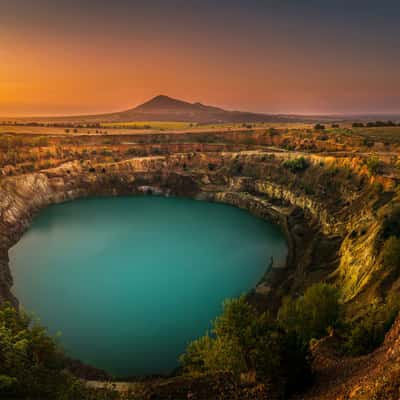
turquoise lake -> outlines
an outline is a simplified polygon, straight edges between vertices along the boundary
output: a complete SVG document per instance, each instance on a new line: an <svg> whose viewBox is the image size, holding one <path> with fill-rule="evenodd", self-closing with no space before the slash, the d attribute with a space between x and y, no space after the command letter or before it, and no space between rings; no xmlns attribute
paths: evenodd
<svg viewBox="0 0 400 400"><path fill-rule="evenodd" d="M142 197L101 198L84 199L48 207L39 214L23 237L10 251L11 270L14 278L14 292L24 309L35 316L53 334L61 332L59 340L67 354L118 376L129 376L170 372L179 365L178 360L188 342L204 334L210 326L210 321L221 313L223 299L237 296L253 288L265 273L272 256L276 264L284 262L287 251L285 239L278 227L255 217L247 212L227 205L184 199L146 196Z"/></svg>

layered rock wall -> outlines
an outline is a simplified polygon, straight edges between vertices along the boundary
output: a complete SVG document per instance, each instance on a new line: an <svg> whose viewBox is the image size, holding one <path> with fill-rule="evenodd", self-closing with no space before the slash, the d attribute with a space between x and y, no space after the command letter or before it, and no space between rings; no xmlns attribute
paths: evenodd
<svg viewBox="0 0 400 400"><path fill-rule="evenodd" d="M370 207L379 198L359 176L332 166L332 160L309 159L310 165L306 171L295 173L285 168L282 161L289 157L281 152L253 150L235 152L177 153L165 155L132 158L117 162L96 163L91 161L69 162L58 167L35 173L3 178L0 182L0 299L15 301L10 291L12 281L7 254L9 248L16 243L29 225L33 216L41 209L49 205L88 196L107 196L152 194L182 196L205 200L222 202L246 209L262 218L270 219L279 224L286 235L289 249L286 267L275 265L255 292L255 296L266 301L280 293L300 293L307 285L322 279L341 283L344 300L352 300L373 286L371 280L377 268L378 251L375 244L381 230L379 216ZM388 197L386 203L379 204L380 209L395 199ZM376 288L369 293L372 297L377 294Z"/></svg>

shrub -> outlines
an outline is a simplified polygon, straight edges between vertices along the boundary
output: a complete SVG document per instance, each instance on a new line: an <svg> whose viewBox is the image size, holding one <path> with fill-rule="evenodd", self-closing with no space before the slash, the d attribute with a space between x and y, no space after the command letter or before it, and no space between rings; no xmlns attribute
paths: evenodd
<svg viewBox="0 0 400 400"><path fill-rule="evenodd" d="M29 173L34 172L35 170L35 165L33 164L27 163L29 164L25 164L23 167L24 172Z"/></svg>
<svg viewBox="0 0 400 400"><path fill-rule="evenodd" d="M337 289L327 284L320 283L314 285L307 289L304 295L295 300L289 299L284 299L283 303L278 313L278 320L283 329L288 332L296 332L306 345L312 338L318 339L328 334L330 329L340 326L341 308L339 301L339 293Z"/></svg>
<svg viewBox="0 0 400 400"><path fill-rule="evenodd" d="M43 328L36 326L31 326L31 321L26 315L17 313L15 309L9 306L6 306L0 310L0 357L1 361L0 366L0 383L3 393L15 395L24 395L26 390L30 389L27 394L33 396L48 395L59 384L65 379L61 373L62 367L62 357L53 339L47 336Z"/></svg>
<svg viewBox="0 0 400 400"><path fill-rule="evenodd" d="M360 319L349 324L348 330L344 347L346 353L353 356L357 356L367 354L379 347L384 341L385 335L393 324L397 315L400 310L400 299L397 297L390 297L386 303L374 305L371 307L367 314Z"/></svg>
<svg viewBox="0 0 400 400"><path fill-rule="evenodd" d="M269 136L272 136L270 137L274 136L279 135L279 131L277 129L270 127L272 128L269 128L267 132L268 132Z"/></svg>
<svg viewBox="0 0 400 400"><path fill-rule="evenodd" d="M112 156L113 154L112 150L110 150L105 148L101 150L100 154L103 156Z"/></svg>
<svg viewBox="0 0 400 400"><path fill-rule="evenodd" d="M278 327L275 320L265 313L259 314L242 296L238 299L229 300L224 303L223 314L213 322L211 332L189 344L185 354L181 356L184 372L193 375L223 372L232 373L237 379L242 374L255 373L257 379L261 381L275 380L287 388L297 388L307 382L310 375L310 368L308 356L308 349L304 347L294 332L287 335Z"/></svg>
<svg viewBox="0 0 400 400"><path fill-rule="evenodd" d="M235 161L232 165L231 170L231 174L234 175L241 175L243 172L244 166L239 161Z"/></svg>
<svg viewBox="0 0 400 400"><path fill-rule="evenodd" d="M12 151L19 147L23 146L24 144L23 140L21 137L17 136L0 136L0 149L4 150L5 151Z"/></svg>
<svg viewBox="0 0 400 400"><path fill-rule="evenodd" d="M293 173L303 171L308 168L309 164L307 160L303 157L297 157L299 158L284 161L283 166L288 169Z"/></svg>
<svg viewBox="0 0 400 400"><path fill-rule="evenodd" d="M318 123L314 126L314 130L325 130L325 125Z"/></svg>
<svg viewBox="0 0 400 400"><path fill-rule="evenodd" d="M106 390L96 391L87 388L76 378L71 375L65 370L66 360L63 353L56 343L54 339L48 336L44 328L32 323L31 319L25 314L19 312L7 304L0 307L0 396L39 399L73 400L78 399L86 400L91 399L115 399L115 392Z"/></svg>
<svg viewBox="0 0 400 400"><path fill-rule="evenodd" d="M273 329L272 324L266 314L257 317L255 311L247 302L244 297L238 299L228 300L224 303L223 314L217 318L213 323L212 334L208 333L203 337L191 343L186 352L181 359L186 372L195 374L201 372L229 372L237 376L254 368L258 363L259 345L271 339L270 333ZM263 369L269 369L267 365L273 369L278 366L275 364L276 358L276 346L273 346L272 351L268 360L263 360Z"/></svg>
<svg viewBox="0 0 400 400"><path fill-rule="evenodd" d="M379 158L374 156L367 159L365 163L370 174L370 175L374 175L379 172L381 164Z"/></svg>
<svg viewBox="0 0 400 400"><path fill-rule="evenodd" d="M44 147L48 145L48 138L43 136L41 136L33 140L32 144L34 145L32 146L43 147Z"/></svg>

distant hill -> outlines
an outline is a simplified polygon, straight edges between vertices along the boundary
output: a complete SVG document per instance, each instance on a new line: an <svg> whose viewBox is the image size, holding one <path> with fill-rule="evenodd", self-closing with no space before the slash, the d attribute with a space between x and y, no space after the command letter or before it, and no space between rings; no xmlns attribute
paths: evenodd
<svg viewBox="0 0 400 400"><path fill-rule="evenodd" d="M42 122L52 121L63 122L91 123L110 122L121 123L126 122L139 121L183 122L205 124L209 123L213 124L224 123L250 123L263 122L270 123L275 122L279 123L292 122L312 123L319 122L329 123L331 122L362 121L391 120L400 122L400 115L378 114L338 115L308 115L282 114L268 114L239 111L231 111L216 107L202 104L198 102L194 103L187 102L164 95L159 95L134 108L119 112L94 115L60 116L54 117L23 117L10 120L16 120Z"/></svg>
<svg viewBox="0 0 400 400"><path fill-rule="evenodd" d="M125 111L109 114L93 116L92 118L116 122L133 121L177 121L199 123L257 122L270 122L274 121L281 122L285 121L287 118L274 115L259 114L247 112L235 111L229 111L219 108L198 103L191 103L173 98L163 95L159 95L144 103L134 108Z"/></svg>
<svg viewBox="0 0 400 400"><path fill-rule="evenodd" d="M173 98L163 95L158 95L150 100L134 108L119 112L106 114L70 117L61 117L58 119L69 120L95 122L118 122L141 121L175 121L199 123L226 123L255 122L290 122L307 119L302 117L267 114L262 114L238 111L228 111L221 108L205 105L197 102L191 103Z"/></svg>

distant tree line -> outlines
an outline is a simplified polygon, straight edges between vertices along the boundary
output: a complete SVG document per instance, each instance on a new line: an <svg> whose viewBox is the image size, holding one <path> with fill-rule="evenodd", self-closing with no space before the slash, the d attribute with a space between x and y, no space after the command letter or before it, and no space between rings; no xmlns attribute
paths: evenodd
<svg viewBox="0 0 400 400"><path fill-rule="evenodd" d="M361 122L354 122L352 125L353 128L372 127L393 127L400 126L400 123L396 123L392 121L388 120L390 121L373 121L365 123Z"/></svg>
<svg viewBox="0 0 400 400"><path fill-rule="evenodd" d="M35 127L41 127L64 128L68 128L72 129L77 128L92 128L94 129L101 128L101 124L99 123L87 123L83 124L75 123L49 123L29 122L7 121L2 121L0 124L2 126L8 126L12 125L12 126Z"/></svg>
<svg viewBox="0 0 400 400"><path fill-rule="evenodd" d="M400 124L390 120L386 121L381 121L377 120L379 121L372 121L364 123L365 122L353 122L352 125L353 128L361 128L365 127L369 128L374 127L395 127L400 126ZM326 128L325 124L318 123L314 125L314 130L318 131L325 130ZM340 128L340 125L337 123L332 123L330 128Z"/></svg>

